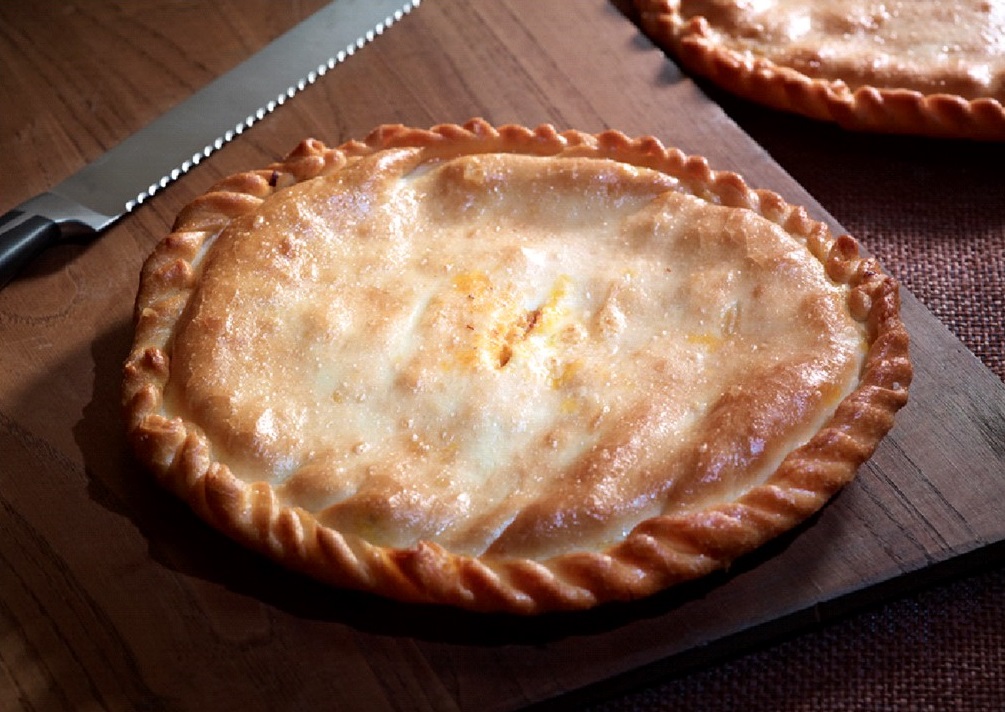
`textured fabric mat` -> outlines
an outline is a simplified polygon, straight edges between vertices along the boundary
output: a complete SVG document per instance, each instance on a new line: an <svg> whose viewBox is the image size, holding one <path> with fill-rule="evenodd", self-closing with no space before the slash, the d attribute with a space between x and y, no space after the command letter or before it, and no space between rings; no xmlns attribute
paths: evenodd
<svg viewBox="0 0 1005 712"><path fill-rule="evenodd" d="M709 94L895 276L1000 378L1005 378L1005 146L847 133L838 128L754 107L706 88ZM1005 569L997 566L976 575L901 598L764 649L597 705L594 712L637 710L850 712L954 710L979 712L1005 710Z"/></svg>
<svg viewBox="0 0 1005 712"><path fill-rule="evenodd" d="M625 712L629 710L708 712L895 712L930 711L996 712L1005 709L1005 570L998 570L910 596L757 652L591 707L592 712Z"/></svg>

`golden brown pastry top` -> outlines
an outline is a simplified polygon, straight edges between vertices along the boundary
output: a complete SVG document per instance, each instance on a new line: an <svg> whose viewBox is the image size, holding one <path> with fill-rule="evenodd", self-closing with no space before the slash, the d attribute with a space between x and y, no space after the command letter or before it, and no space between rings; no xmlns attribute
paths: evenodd
<svg viewBox="0 0 1005 712"><path fill-rule="evenodd" d="M877 87L914 89L927 94L948 93L970 98L989 97L1005 98L1005 4L997 0L724 0L680 0L681 16L686 20L699 14L708 20L711 34L719 44L740 51L747 51L815 77L843 80L852 90L864 85Z"/></svg>
<svg viewBox="0 0 1005 712"><path fill-rule="evenodd" d="M847 290L829 282L818 260L768 220L713 205L675 190L675 182L657 172L591 157L551 158L488 154L427 163L416 150L401 149L362 159L336 174L292 187L226 229L202 259L203 278L176 330L167 406L201 426L243 479L269 481L283 502L313 511L322 523L383 545L407 548L427 539L463 554L515 554L539 558L581 547L604 547L619 539L642 518L733 497L765 477L784 453L808 438L854 384L866 344L863 328L847 313Z"/></svg>
<svg viewBox="0 0 1005 712"><path fill-rule="evenodd" d="M853 129L997 140L1005 139L1005 5L999 0L690 0L636 0L643 28L687 69L745 98L779 108L834 122Z"/></svg>
<svg viewBox="0 0 1005 712"><path fill-rule="evenodd" d="M742 501L765 488L785 501L779 521L815 508L852 473L863 455L861 445L812 484L798 468L784 476L800 481L795 491L774 482L821 434L874 366L877 333L891 331L906 349L886 277L774 195L749 191L737 178L624 137L503 131L475 122L468 140L437 140L459 128L431 133L392 131L337 152L311 143L273 173L238 177L192 206L146 266L137 308L138 340L127 368L126 406L140 454L206 517L239 538L325 578L397 597L528 611L630 597L719 564L708 551L650 574L619 572L617 585L566 581L568 565L604 568L655 535L645 530L672 521L711 521L723 505L742 519ZM883 390L900 402L910 377L903 348ZM731 545L725 528L723 550L774 534L779 523L750 522L758 531ZM469 566L503 592L471 594ZM402 583L410 567L421 567L422 582ZM433 566L421 558L431 551L446 560ZM292 174L307 162L309 179ZM879 438L871 425L867 453Z"/></svg>

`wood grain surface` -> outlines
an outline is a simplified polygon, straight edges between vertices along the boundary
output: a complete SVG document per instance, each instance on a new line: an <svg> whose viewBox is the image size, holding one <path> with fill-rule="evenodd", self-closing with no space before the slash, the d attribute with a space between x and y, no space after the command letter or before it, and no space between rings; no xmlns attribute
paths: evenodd
<svg viewBox="0 0 1005 712"><path fill-rule="evenodd" d="M0 709L514 709L538 703L568 704L663 672L700 665L964 566L1001 557L1005 523L993 503L1005 495L1005 388L910 294L903 295L917 373L910 405L860 477L814 520L724 573L640 603L527 620L407 606L324 587L279 568L225 540L156 487L127 451L119 408L121 365L131 340L130 315L141 263L183 205L226 174L269 163L309 135L336 145L389 121L426 126L481 116L491 121L655 135L667 144L707 156L714 167L741 171L752 185L773 189L840 229L819 205L641 35L616 6L601 0L569 2L426 0L415 13L95 240L72 242L50 249L0 295ZM0 206L4 211L61 180L319 7L321 1L281 3L241 0L132 4L48 1L0 4Z"/></svg>

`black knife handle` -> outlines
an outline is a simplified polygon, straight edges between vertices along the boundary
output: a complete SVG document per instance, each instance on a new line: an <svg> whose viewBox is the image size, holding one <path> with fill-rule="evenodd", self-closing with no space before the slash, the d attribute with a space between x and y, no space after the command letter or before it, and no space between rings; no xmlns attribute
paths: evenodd
<svg viewBox="0 0 1005 712"><path fill-rule="evenodd" d="M8 212L0 217L0 288L6 285L28 262L61 237L61 227L54 221L41 215L29 215L17 209Z"/></svg>

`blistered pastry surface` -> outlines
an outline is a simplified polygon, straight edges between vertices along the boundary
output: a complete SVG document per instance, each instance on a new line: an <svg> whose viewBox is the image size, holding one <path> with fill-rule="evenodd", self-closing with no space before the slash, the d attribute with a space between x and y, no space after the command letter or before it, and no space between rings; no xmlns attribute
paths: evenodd
<svg viewBox="0 0 1005 712"><path fill-rule="evenodd" d="M125 369L125 402L131 440L143 461L202 516L236 539L321 579L398 598L525 613L641 596L720 567L817 510L871 452L905 399L910 376L906 336L897 314L896 285L846 237L835 239L797 208L652 140L475 123L424 131L389 126L336 150L309 141L272 169L231 177L188 207L145 265L136 310L137 336Z"/></svg>
<svg viewBox="0 0 1005 712"><path fill-rule="evenodd" d="M403 149L361 160L336 174L291 187L224 231L203 259L201 284L176 332L167 407L200 425L243 479L269 481L285 504L306 508L325 524L386 546L409 547L424 539L464 554L543 556L611 545L642 519L733 498L762 481L786 453L809 438L854 382L866 347L863 328L847 313L848 288L831 283L817 259L769 221L685 195L671 178L654 171L590 158L559 159L489 154L423 164L413 150Z"/></svg>
<svg viewBox="0 0 1005 712"><path fill-rule="evenodd" d="M951 93L970 99L982 97L1005 97L1005 4L991 0L889 0L882 2L870 0L680 0L680 12L684 22L695 16L704 16L709 24L709 39L731 49L750 52L815 77L843 80L852 90L864 85L877 87L915 89L926 94Z"/></svg>
<svg viewBox="0 0 1005 712"><path fill-rule="evenodd" d="M641 26L689 71L749 100L860 130L991 140L1005 140L1005 6L996 0L894 0L887 2L856 0L636 0Z"/></svg>

